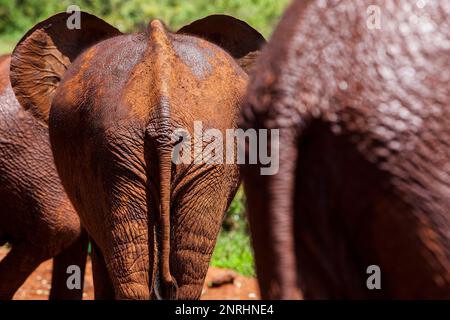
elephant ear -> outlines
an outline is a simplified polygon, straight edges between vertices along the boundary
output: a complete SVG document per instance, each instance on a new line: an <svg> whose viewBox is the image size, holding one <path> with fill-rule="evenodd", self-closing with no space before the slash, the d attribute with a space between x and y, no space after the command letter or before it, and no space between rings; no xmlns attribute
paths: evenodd
<svg viewBox="0 0 450 320"><path fill-rule="evenodd" d="M213 43L221 47L233 56L241 67L248 73L250 70L262 47L266 42L263 36L257 31L245 22L227 15L211 15L196 21L180 29L177 33L192 35L200 37Z"/></svg>
<svg viewBox="0 0 450 320"><path fill-rule="evenodd" d="M105 39L121 34L120 31L98 18L82 11L79 16L80 28L69 29L67 21L73 18L73 14L59 13L38 24L25 34L14 49L11 59L10 70L10 80L15 94L21 105L39 119L47 122L50 108L55 91L69 65L82 51L96 43Z"/></svg>

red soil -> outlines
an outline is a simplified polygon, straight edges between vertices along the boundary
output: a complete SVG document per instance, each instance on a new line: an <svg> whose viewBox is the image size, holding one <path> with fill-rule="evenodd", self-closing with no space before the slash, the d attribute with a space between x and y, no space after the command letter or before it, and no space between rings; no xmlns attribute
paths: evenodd
<svg viewBox="0 0 450 320"><path fill-rule="evenodd" d="M217 299L232 300L249 299L251 300L260 298L256 279L242 276L230 270L210 267L206 279L201 298L203 300L219 300ZM52 264L51 259L41 264L26 281L14 296L14 300L47 300L50 288ZM94 296L91 266L90 260L88 260L85 279L84 300L92 300ZM8 249L0 248L0 261L6 254Z"/></svg>

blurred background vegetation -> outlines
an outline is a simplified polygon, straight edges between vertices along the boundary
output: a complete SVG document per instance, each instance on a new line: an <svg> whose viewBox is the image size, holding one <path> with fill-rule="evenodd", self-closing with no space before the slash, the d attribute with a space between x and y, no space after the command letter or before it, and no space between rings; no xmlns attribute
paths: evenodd
<svg viewBox="0 0 450 320"><path fill-rule="evenodd" d="M0 0L0 53L9 52L24 33L38 22L58 12L66 11L67 7L71 5L77 5L84 11L97 15L124 32L136 32L142 30L152 18L159 18L172 28L176 30L186 24L210 14L217 13L229 14L245 21L262 33L266 38L270 35L281 14L290 0Z"/></svg>
<svg viewBox="0 0 450 320"><path fill-rule="evenodd" d="M181 27L195 20L211 14L221 13L228 14L245 21L264 35L268 39L280 17L290 0L0 0L0 54L11 52L17 42L23 34L37 23L58 12L66 11L67 7L71 5L78 5L82 11L89 12L105 20L119 29L123 32L138 32L144 29L152 18L158 18L165 22L173 30L177 30ZM226 215L223 225L211 262L213 266L233 269L244 275L254 275L253 256L245 213L245 198L242 187L237 194Z"/></svg>

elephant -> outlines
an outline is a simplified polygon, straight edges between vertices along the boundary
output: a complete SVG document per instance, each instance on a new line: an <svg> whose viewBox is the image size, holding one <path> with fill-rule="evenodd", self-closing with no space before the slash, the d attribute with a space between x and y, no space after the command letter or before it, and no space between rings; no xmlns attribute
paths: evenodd
<svg viewBox="0 0 450 320"><path fill-rule="evenodd" d="M428 2L424 5L402 1L295 1L290 5L254 66L238 123L242 129L259 129L278 130L279 139L274 149L278 152L280 165L277 174L260 175L261 163L243 165L241 171L248 204L248 211L257 271L263 299L450 299L450 96L448 71L450 67L449 32L450 4L442 2Z"/></svg>
<svg viewBox="0 0 450 320"><path fill-rule="evenodd" d="M0 262L0 300L12 299L13 295L31 273L45 260L53 258L53 267L50 299L81 299L83 288L70 288L66 286L68 266L77 265L83 278L87 252L87 235L82 231L80 220L63 188L55 167L49 139L48 126L21 107L14 94L9 79L10 55L0 56L0 246L8 242L12 248Z"/></svg>
<svg viewBox="0 0 450 320"><path fill-rule="evenodd" d="M80 29L67 29L66 24L69 14L63 13L53 16L32 28L16 46L11 61L11 76L14 92L20 103L42 121L49 124L51 145L57 169L64 187L92 241L95 299L196 299L200 297L205 276L224 214L241 182L236 163L209 163L203 156L211 143L200 141L201 157L189 162L174 162L175 151L188 155L193 154L180 146L184 141L175 135L179 128L193 134L196 120L206 129L213 129L221 133L237 127L240 104L246 89L249 70L265 40L261 34L244 22L226 15L213 15L196 21L175 32L170 32L161 20L152 20L144 32L125 35L96 16L80 12ZM30 89L40 93L31 96Z"/></svg>

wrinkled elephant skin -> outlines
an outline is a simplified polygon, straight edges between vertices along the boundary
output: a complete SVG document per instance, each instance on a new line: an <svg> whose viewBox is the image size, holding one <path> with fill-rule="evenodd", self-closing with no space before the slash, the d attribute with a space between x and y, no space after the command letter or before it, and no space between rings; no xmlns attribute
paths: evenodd
<svg viewBox="0 0 450 320"><path fill-rule="evenodd" d="M1 56L0 61L0 246L9 241L12 248L6 257L0 261L0 300L11 299L19 287L41 262L54 257L54 269L52 277L51 299L82 299L82 290L68 290L66 283L66 270L69 265L78 265L83 273L87 251L87 238L82 232L79 218L64 191L54 165L49 139L48 126L34 117L20 106L11 87L9 79L10 56Z"/></svg>

